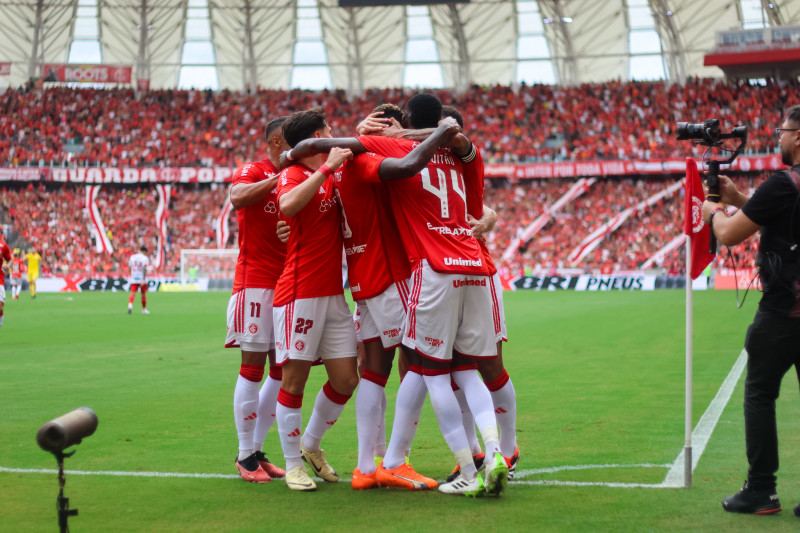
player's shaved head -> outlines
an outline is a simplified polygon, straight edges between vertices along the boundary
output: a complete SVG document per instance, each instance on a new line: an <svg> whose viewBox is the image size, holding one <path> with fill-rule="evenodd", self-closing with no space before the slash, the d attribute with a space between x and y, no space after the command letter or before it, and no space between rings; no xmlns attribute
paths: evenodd
<svg viewBox="0 0 800 533"><path fill-rule="evenodd" d="M289 146L294 147L300 142L313 136L316 131L326 128L327 124L325 112L322 107L316 107L305 111L297 112L291 115L283 124L282 129L284 137Z"/></svg>
<svg viewBox="0 0 800 533"><path fill-rule="evenodd" d="M442 103L436 96L426 93L419 93L410 98L406 106L405 118L408 126L415 129L432 128L437 127L442 115Z"/></svg>
<svg viewBox="0 0 800 533"><path fill-rule="evenodd" d="M372 112L375 113L382 113L383 118L394 118L398 123L402 123L404 114L401 108L395 104L389 103L384 103L375 107Z"/></svg>
<svg viewBox="0 0 800 533"><path fill-rule="evenodd" d="M463 131L464 125L464 121L463 116L460 111L456 108L452 106L447 105L443 105L441 115L442 113L442 118L448 118L446 117L454 118Z"/></svg>
<svg viewBox="0 0 800 533"><path fill-rule="evenodd" d="M265 134L265 140L269 141L271 137L277 134L282 133L281 129L283 124L289 117L288 115L276 118L272 120L267 124Z"/></svg>

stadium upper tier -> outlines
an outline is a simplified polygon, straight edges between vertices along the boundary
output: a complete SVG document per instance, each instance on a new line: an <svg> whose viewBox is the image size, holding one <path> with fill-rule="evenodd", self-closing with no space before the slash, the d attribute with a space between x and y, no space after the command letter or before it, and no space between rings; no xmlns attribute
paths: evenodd
<svg viewBox="0 0 800 533"><path fill-rule="evenodd" d="M318 105L325 107L335 136L354 136L356 124L379 103L392 102L402 106L413 92L407 89L368 90L362 98L349 99L344 91L259 91L253 94L224 91L216 92L159 90L142 93L138 98L130 89L72 89L64 88L8 90L0 95L0 166L58 165L139 167L224 166L233 167L264 156L263 129L269 119ZM692 147L675 139L674 130L677 121L701 122L708 117L718 117L726 130L736 125L747 125L749 136L748 153L774 153L778 143L773 131L786 107L800 102L798 83L769 83L765 86L694 78L683 85L660 82L612 82L574 86L471 87L464 95L434 90L444 103L456 106L464 113L467 135L482 149L487 162L534 161L584 161L604 159L648 159L686 156Z"/></svg>

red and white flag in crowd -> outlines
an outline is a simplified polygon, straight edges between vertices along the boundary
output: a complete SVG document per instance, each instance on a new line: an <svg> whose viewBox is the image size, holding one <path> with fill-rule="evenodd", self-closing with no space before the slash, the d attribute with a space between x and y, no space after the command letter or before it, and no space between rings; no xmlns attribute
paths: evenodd
<svg viewBox="0 0 800 533"><path fill-rule="evenodd" d="M691 238L691 265L687 265L692 279L699 277L708 264L714 259L715 255L709 251L710 245L710 227L703 222L702 213L702 207L705 197L696 163L692 158L686 158L685 218L684 233Z"/></svg>
<svg viewBox="0 0 800 533"><path fill-rule="evenodd" d="M230 235L229 222L229 217L232 207L230 199L230 194L228 194L215 222L216 246L220 249L225 248Z"/></svg>
<svg viewBox="0 0 800 533"><path fill-rule="evenodd" d="M166 221L168 217L171 185L156 184L156 188L159 200L157 209L155 214L155 218L157 230L157 247L154 265L157 268L161 268L165 262L165 246L167 239L167 228Z"/></svg>
<svg viewBox="0 0 800 533"><path fill-rule="evenodd" d="M89 213L92 224L92 229L95 236L95 248L98 253L113 253L113 247L108 236L98 208L97 201L100 185L86 186L86 208Z"/></svg>

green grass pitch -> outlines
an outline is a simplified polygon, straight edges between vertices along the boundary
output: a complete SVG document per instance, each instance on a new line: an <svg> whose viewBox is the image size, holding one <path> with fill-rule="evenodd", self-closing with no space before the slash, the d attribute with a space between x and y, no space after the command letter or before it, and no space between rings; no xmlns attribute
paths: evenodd
<svg viewBox="0 0 800 533"><path fill-rule="evenodd" d="M150 477L147 472L233 474L237 442L232 416L232 394L239 363L238 351L223 349L227 293L149 294L150 316L127 315L124 293L47 294L6 303L6 317L0 335L0 531L56 531L57 478L53 473L14 472L7 469L54 469L54 457L38 448L34 437L39 425L80 405L94 408L100 420L97 433L84 441L67 463L67 470L138 472L142 477L67 474L66 494L81 514L69 520L72 531L714 531L795 531L800 524L790 511L800 499L800 439L798 389L792 372L787 377L778 410L781 457L779 491L785 511L777 517L736 516L723 512L719 501L739 489L746 475L740 380L699 462L691 489L551 485L524 483L551 481L659 484L684 445L684 293L680 291L593 293L522 291L504 294L510 338L503 355L517 392L520 472L503 497L478 499L381 489L355 493L347 483L320 484L316 493L291 493L282 481L256 486L237 479ZM745 330L754 313L758 295L751 295L744 309L737 311L733 292L695 292L694 422L704 413L742 349ZM442 480L454 465L427 401L411 457L418 471ZM353 399L323 442L331 464L347 479L355 466L357 447ZM325 376L322 369L314 369L306 391L304 422ZM268 436L265 451L276 463L283 463L275 427ZM391 420L398 381L395 373L389 381L387 418ZM567 470L555 468L598 464L597 468Z"/></svg>

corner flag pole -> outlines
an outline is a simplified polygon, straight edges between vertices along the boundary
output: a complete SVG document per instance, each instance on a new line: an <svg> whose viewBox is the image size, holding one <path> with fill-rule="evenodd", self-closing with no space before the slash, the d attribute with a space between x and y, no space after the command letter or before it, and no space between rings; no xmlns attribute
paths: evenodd
<svg viewBox="0 0 800 533"><path fill-rule="evenodd" d="M691 256L691 249L692 235L687 235L685 246L686 246L686 334L685 365L685 436L684 459L684 488L690 488L692 484L692 364L692 357L693 351L692 347L693 325L692 313L693 307L692 299Z"/></svg>

